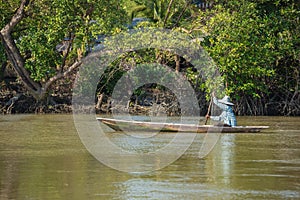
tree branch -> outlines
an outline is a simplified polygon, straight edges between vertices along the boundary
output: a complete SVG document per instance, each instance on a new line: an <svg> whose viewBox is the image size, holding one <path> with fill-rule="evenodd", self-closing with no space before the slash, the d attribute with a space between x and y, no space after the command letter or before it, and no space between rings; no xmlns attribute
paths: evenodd
<svg viewBox="0 0 300 200"><path fill-rule="evenodd" d="M63 73L64 67L68 56L72 46L74 38L74 34L70 33L69 32L69 36L70 40L68 41L67 50L65 54L64 55L61 66L60 67L60 72Z"/></svg>
<svg viewBox="0 0 300 200"><path fill-rule="evenodd" d="M14 15L11 20L1 31L1 33L4 32L7 34L10 34L11 32L18 23L23 19L25 12L25 7L29 4L30 0L22 0L20 6Z"/></svg>
<svg viewBox="0 0 300 200"><path fill-rule="evenodd" d="M173 5L174 0L170 0L167 10L167 12L164 20L163 27L165 27L167 20L171 11L172 3Z"/></svg>
<svg viewBox="0 0 300 200"><path fill-rule="evenodd" d="M188 0L184 8L178 17L176 21L176 22L172 28L177 27L180 20L183 15L188 7L191 3L193 1L189 0Z"/></svg>
<svg viewBox="0 0 300 200"><path fill-rule="evenodd" d="M56 81L62 78L67 76L68 75L74 70L81 65L82 61L78 61L74 62L70 67L69 66L65 72L63 72L59 71L56 75L52 77L44 84L43 85L42 91L43 93L47 92L48 88Z"/></svg>

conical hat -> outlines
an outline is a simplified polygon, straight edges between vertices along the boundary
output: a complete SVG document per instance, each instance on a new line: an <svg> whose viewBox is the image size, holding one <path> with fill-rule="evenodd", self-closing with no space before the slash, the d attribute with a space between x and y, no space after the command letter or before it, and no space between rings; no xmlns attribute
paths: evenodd
<svg viewBox="0 0 300 200"><path fill-rule="evenodd" d="M225 96L220 100L219 101L219 102L224 104L233 106L234 105L231 101L229 96Z"/></svg>

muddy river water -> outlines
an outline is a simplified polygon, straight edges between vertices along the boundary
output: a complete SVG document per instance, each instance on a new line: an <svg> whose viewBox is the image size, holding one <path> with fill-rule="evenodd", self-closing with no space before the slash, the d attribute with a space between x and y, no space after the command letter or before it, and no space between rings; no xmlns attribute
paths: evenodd
<svg viewBox="0 0 300 200"><path fill-rule="evenodd" d="M300 199L300 117L238 117L239 124L259 125L267 125L271 128L260 133L222 134L217 144L208 156L203 159L198 158L200 143L203 136L198 136L186 152L179 159L162 169L146 173L128 173L119 171L106 166L93 157L86 149L82 143L75 128L72 115L9 115L0 117L0 200L11 199L30 200L35 199L50 200L61 199L65 200L106 199L208 199ZM119 133L110 135L122 144L123 135ZM161 145L162 141L158 138L152 145ZM123 163L122 156L117 162Z"/></svg>

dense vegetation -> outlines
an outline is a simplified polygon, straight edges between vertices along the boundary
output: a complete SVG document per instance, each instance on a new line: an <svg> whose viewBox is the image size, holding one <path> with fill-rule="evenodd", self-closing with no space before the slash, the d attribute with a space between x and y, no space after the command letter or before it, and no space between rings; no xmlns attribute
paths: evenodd
<svg viewBox="0 0 300 200"><path fill-rule="evenodd" d="M5 0L0 6L0 11L2 19L0 23L1 35L0 57L1 67L0 74L1 82L1 91L7 90L33 97L38 105L56 104L59 100L51 101L53 97L62 90L61 86L69 86L72 81L72 76L80 66L82 59L89 54L90 50L106 37L142 27L158 27L186 33L193 41L199 41L216 63L223 78L226 86L226 93L230 95L236 103L235 110L238 115L300 115L300 109L300 20L300 3L293 0L233 0L229 1L221 0L216 0L210 3L208 7L198 6L203 1L181 0L114 0L107 1L91 0L43 0L39 1L29 0ZM182 57L170 52L150 48L129 52L123 55L111 65L106 74L101 78L98 89L98 105L109 98L116 82L129 68L141 63L151 63L155 62L166 65L185 74L193 84L196 92L204 94L209 91L203 84L199 84L194 66ZM155 84L146 86L136 91L135 98L144 94L141 89L147 89L152 91L162 91L167 89ZM22 85L23 89L15 89L7 79L15 75L18 77L17 81ZM3 98L2 107L13 105L6 102L17 95L13 93L4 94L8 97ZM143 21L136 24L131 21L139 17ZM67 96L72 94L69 88ZM199 103L203 103L204 99L199 99ZM171 93L168 98L173 98Z"/></svg>

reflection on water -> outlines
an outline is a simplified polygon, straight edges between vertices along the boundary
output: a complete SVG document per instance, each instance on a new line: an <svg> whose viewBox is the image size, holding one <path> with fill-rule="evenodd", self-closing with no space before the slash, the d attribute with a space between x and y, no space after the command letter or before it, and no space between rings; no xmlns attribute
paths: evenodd
<svg viewBox="0 0 300 200"><path fill-rule="evenodd" d="M268 125L272 128L263 133L253 134L223 134L213 151L204 159L197 159L203 135L199 134L185 155L164 169L145 174L134 174L123 173L109 168L100 163L89 154L80 141L73 124L72 116L66 115L13 115L13 116L0 116L0 199L120 199L269 199L300 199L300 129L299 118L265 117L252 118L246 117L239 118L239 124L260 125ZM117 134L109 133L112 140L123 144L128 142L128 138L119 133ZM151 148L160 147L164 142L163 136L159 139L151 141ZM149 143L141 143L142 146Z"/></svg>

